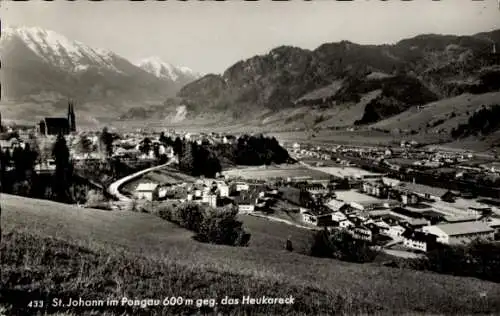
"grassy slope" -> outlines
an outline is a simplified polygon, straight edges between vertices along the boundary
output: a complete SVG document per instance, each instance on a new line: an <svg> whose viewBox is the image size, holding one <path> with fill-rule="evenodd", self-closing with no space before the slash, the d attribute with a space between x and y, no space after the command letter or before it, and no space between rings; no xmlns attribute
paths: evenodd
<svg viewBox="0 0 500 316"><path fill-rule="evenodd" d="M126 295L132 298L159 297L183 295L191 298L232 296L237 297L247 293L257 295L296 296L295 306L262 306L252 310L266 314L326 314L335 310L350 314L357 312L403 313L408 311L419 312L448 313L496 312L500 312L500 285L476 280L367 265L350 264L331 260L308 257L297 253L288 253L282 250L284 240L291 234L295 247L300 251L306 249L305 245L309 236L301 230L256 218L243 218L252 234L251 247L239 248L201 244L192 240L188 232L148 214L80 209L55 203L2 195L2 224L4 229L1 283L8 285L2 291L4 295L14 295L18 298L27 298L30 291L37 295L37 291L65 297L119 297ZM232 314L244 312L246 307L239 305L230 310ZM171 308L166 310L154 309L159 313L179 311ZM64 242L85 247L79 249ZM53 240L48 236L56 236L59 240ZM486 293L487 297L480 297L480 293ZM138 314L139 310L129 311Z"/></svg>
<svg viewBox="0 0 500 316"><path fill-rule="evenodd" d="M396 128L414 130L425 130L428 122L439 119L445 119L445 122L431 129L430 132L434 130L442 128L449 131L460 123L464 123L472 113L483 105L500 104L500 92L493 92L489 93L474 95L468 94L464 94L456 97L450 98L427 104L424 109L419 111L414 108L408 110L400 114L374 124L372 126L385 129L392 129ZM450 118L451 112L455 112L456 117Z"/></svg>

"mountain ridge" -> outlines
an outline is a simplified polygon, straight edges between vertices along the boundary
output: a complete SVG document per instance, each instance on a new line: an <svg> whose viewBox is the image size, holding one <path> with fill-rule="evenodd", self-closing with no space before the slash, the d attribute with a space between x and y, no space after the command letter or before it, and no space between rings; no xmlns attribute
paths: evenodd
<svg viewBox="0 0 500 316"><path fill-rule="evenodd" d="M103 113L112 117L139 103L146 105L152 103L160 104L167 98L174 95L185 83L190 81L189 75L183 75L181 82L167 78L159 78L132 63L127 59L111 51L92 47L78 41L74 41L56 32L36 27L3 27L0 39L0 53L2 57L2 69L0 73L0 79L2 83L2 100L3 108L8 107L12 116L20 116L21 112L25 114L25 110L16 112L11 108L19 104L28 104L34 108L60 110L63 102L69 98L77 100L79 110L84 109L90 114L103 108Z"/></svg>
<svg viewBox="0 0 500 316"><path fill-rule="evenodd" d="M204 111L231 111L238 117L252 109L278 111L304 105L303 99L312 92L326 88L336 82L342 82L331 95L306 102L309 106L335 107L357 102L368 92L382 89L383 93L377 100L367 106L369 111L378 114L364 122L370 123L401 112L412 106L422 105L431 102L469 92L476 93L494 91L491 78L484 84L484 72L491 73L488 67L498 65L500 58L492 53L493 45L500 46L500 29L468 36L425 34L401 40L394 44L364 45L343 41L332 43L325 43L312 50L291 46L279 46L264 54L254 56L240 61L229 67L220 75L210 74L183 87L177 95L181 103L187 105L192 116L196 116L202 107ZM401 80L387 79L392 76ZM385 75L386 79L376 77ZM422 98L417 93L427 96ZM393 110L386 111L387 106Z"/></svg>

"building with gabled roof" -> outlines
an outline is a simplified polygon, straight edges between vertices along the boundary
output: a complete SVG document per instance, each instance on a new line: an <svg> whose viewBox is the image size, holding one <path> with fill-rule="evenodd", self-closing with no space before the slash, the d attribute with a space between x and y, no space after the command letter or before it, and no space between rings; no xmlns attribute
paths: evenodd
<svg viewBox="0 0 500 316"><path fill-rule="evenodd" d="M134 194L137 199L144 199L150 201L157 200L159 195L159 184L150 182L151 183L139 183L139 184L136 188Z"/></svg>
<svg viewBox="0 0 500 316"><path fill-rule="evenodd" d="M403 240L403 245L408 248L415 250L426 252L435 248L437 244L437 238L435 235L423 232L410 229L405 230L401 236Z"/></svg>
<svg viewBox="0 0 500 316"><path fill-rule="evenodd" d="M474 222L464 222L427 226L422 228L422 231L437 236L437 241L444 244L456 244L467 243L475 239L481 238L479 239L493 240L495 230L485 223L478 221Z"/></svg>

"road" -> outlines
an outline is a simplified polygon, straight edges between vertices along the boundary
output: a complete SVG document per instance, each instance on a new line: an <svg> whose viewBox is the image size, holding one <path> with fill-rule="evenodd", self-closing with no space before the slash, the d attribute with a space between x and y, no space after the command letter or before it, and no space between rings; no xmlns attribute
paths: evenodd
<svg viewBox="0 0 500 316"><path fill-rule="evenodd" d="M164 164L148 168L137 172L122 178L112 183L108 188L108 193L112 195L117 198L121 202L128 202L132 201L132 199L120 193L119 189L126 183L131 181L149 172L157 170L165 167L177 162L177 159L173 159L168 162Z"/></svg>

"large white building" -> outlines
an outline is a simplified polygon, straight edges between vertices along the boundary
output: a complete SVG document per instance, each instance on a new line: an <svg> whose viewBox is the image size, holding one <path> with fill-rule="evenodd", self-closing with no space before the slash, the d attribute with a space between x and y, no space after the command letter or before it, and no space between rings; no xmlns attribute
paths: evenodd
<svg viewBox="0 0 500 316"><path fill-rule="evenodd" d="M423 227L421 231L437 236L437 241L444 244L456 244L467 243L478 238L490 240L494 239L494 234L495 230L485 223L477 221L475 222L463 222L447 224L428 226Z"/></svg>

